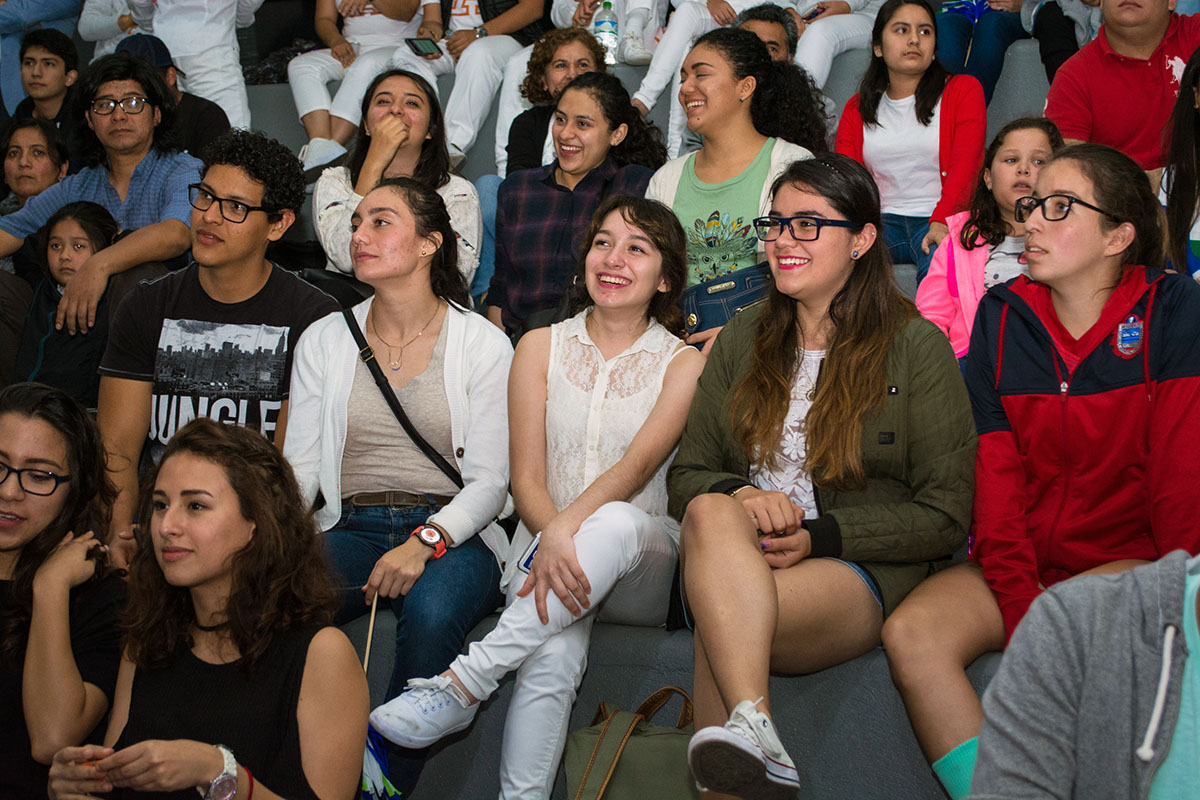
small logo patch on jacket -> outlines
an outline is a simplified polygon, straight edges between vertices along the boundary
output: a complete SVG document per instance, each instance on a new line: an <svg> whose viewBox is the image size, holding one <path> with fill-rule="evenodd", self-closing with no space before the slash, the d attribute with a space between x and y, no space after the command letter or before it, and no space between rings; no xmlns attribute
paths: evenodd
<svg viewBox="0 0 1200 800"><path fill-rule="evenodd" d="M889 385L887 389L887 395L898 395L898 386L893 385Z"/></svg>
<svg viewBox="0 0 1200 800"><path fill-rule="evenodd" d="M878 442L882 445L890 445L895 443L895 432L880 432L878 435Z"/></svg>
<svg viewBox="0 0 1200 800"><path fill-rule="evenodd" d="M1129 316L1118 325L1114 338L1114 350L1117 355L1123 358L1132 358L1142 349L1144 338L1144 322L1135 314Z"/></svg>

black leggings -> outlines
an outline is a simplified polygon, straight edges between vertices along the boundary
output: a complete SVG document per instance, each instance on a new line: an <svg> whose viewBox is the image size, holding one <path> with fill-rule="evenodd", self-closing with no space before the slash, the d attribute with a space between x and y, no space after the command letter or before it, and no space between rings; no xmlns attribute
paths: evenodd
<svg viewBox="0 0 1200 800"><path fill-rule="evenodd" d="M1064 15L1060 5L1055 2L1047 2L1038 11L1034 22L1033 35L1038 41L1041 59L1049 82L1053 82L1055 74L1061 65L1078 51L1074 21Z"/></svg>

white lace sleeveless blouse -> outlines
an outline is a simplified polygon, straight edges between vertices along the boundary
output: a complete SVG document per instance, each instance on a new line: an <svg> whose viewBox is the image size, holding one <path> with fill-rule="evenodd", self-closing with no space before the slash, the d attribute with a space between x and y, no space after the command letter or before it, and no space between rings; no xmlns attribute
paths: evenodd
<svg viewBox="0 0 1200 800"><path fill-rule="evenodd" d="M682 342L655 321L630 348L606 362L586 330L586 311L552 327L547 379L546 454L548 491L556 508L561 510L575 500L595 479L619 461L658 400L667 368ZM670 456L630 502L652 516L667 517L666 474ZM679 526L670 519L667 527L677 539Z"/></svg>

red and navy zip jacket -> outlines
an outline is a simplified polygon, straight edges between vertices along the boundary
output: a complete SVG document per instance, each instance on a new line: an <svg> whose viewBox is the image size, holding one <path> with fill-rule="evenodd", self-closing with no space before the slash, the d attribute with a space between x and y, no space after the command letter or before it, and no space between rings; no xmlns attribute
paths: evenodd
<svg viewBox="0 0 1200 800"><path fill-rule="evenodd" d="M1123 559L1154 560L1175 548L1200 551L1200 494L1194 484L1200 473L1200 287L1187 277L1131 266L1107 302L1097 323L1077 341L1064 329L1053 310L1048 287L1023 276L989 291L980 303L970 343L966 377L979 437L971 555L996 595L1009 637L1040 590L1099 565Z"/></svg>

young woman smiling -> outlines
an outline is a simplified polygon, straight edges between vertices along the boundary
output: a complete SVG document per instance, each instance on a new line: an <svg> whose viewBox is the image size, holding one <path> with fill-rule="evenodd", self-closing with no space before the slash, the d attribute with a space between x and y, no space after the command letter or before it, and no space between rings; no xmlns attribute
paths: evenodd
<svg viewBox="0 0 1200 800"><path fill-rule="evenodd" d="M125 596L124 582L105 568L105 549L93 531L103 531L115 492L105 470L105 453L94 424L84 409L65 393L42 384L15 384L0 391L0 720L0 797L33 797L45 794L48 762L60 748L84 741L105 716L112 701L121 649L116 619Z"/></svg>
<svg viewBox="0 0 1200 800"><path fill-rule="evenodd" d="M126 644L104 746L65 747L55 754L48 783L51 800L71 800L96 794L130 800L147 796L165 798L203 797L318 800L350 797L360 782L368 705L367 682L348 638L330 624L335 599L315 528L286 460L265 437L249 429L200 418L180 429L170 442L142 500L142 518L148 521L130 568Z"/></svg>
<svg viewBox="0 0 1200 800"><path fill-rule="evenodd" d="M1031 603L1045 588L1080 574L1117 571L1160 557L1173 549L1200 550L1194 493L1178 479L1200 469L1200 432L1191 421L1200 398L1200 357L1194 345L1200 335L1200 299L1188 277L1163 272L1161 211L1144 173L1130 158L1102 145L1084 144L1063 148L1039 174L1032 193L1017 202L1017 220L1024 222L1029 275L991 289L979 304L965 372L979 434L971 563L954 566L919 586L884 627L884 646L919 742L952 798L968 792L983 710L963 670L982 653L1002 649Z"/></svg>
<svg viewBox="0 0 1200 800"><path fill-rule="evenodd" d="M836 149L866 165L879 187L883 211L883 239L893 262L916 264L918 283L926 276L933 250L948 233L947 217L969 206L971 186L982 164L987 113L979 81L967 75L949 76L935 58L936 36L934 13L927 0L888 0L879 10L872 33L873 56L857 93L847 102L837 130Z"/></svg>
<svg viewBox="0 0 1200 800"><path fill-rule="evenodd" d="M488 318L517 338L526 330L549 325L574 273L580 244L595 209L609 196L643 196L653 171L666 160L660 133L635 113L620 80L608 74L588 73L575 78L563 91L555 107L553 134L557 158L549 166L517 172L505 180L499 189L496 231L496 267L487 298Z"/></svg>
<svg viewBox="0 0 1200 800"><path fill-rule="evenodd" d="M457 655L470 628L503 602L499 580L509 541L495 520L506 504L508 480L506 383L513 350L504 335L470 309L466 285L455 263L454 232L440 196L413 178L391 178L367 194L354 212L351 248L357 278L374 288L374 297L354 307L353 316L412 425L460 475L461 485L444 473L406 434L374 381L343 314L337 311L315 322L299 339L292 373L290 418L304 421L299 432L284 443L306 501L325 500L317 518L342 601L339 624L366 613L376 595L389 599L396 618L396 653L388 698L395 696L410 678L433 674ZM407 796L419 776L424 754L393 753L389 760L393 783Z"/></svg>
<svg viewBox="0 0 1200 800"><path fill-rule="evenodd" d="M1016 219L1016 201L1031 192L1041 168L1064 142L1053 122L1045 118L1020 118L1004 126L988 146L970 209L950 216L947 220L949 235L934 253L928 275L918 288L916 302L919 311L946 332L958 358L966 357L978 302L987 290L1029 271L1023 256L1025 223Z"/></svg>
<svg viewBox="0 0 1200 800"><path fill-rule="evenodd" d="M350 255L351 219L363 197L384 178L409 177L420 180L443 197L456 238L458 268L469 285L478 265L482 228L478 195L469 181L450 173L443 114L435 92L422 76L402 70L389 70L378 75L368 86L362 102L362 122L352 144L347 166L325 169L312 192L317 234L331 267L348 274L355 269Z"/></svg>
<svg viewBox="0 0 1200 800"><path fill-rule="evenodd" d="M735 317L717 339L702 375L677 455L667 474L671 513L682 520L682 561L685 596L694 618L696 732L688 749L692 770L700 786L742 797L792 797L799 785L797 770L780 741L771 718L768 673L809 673L853 658L879 645L882 622L911 589L948 559L967 536L972 490L970 475L976 439L964 384L945 336L920 316L896 286L885 250L879 241L879 196L867 170L846 156L831 154L792 163L773 185L769 215L753 221L765 248L775 285L764 303Z"/></svg>
<svg viewBox="0 0 1200 800"><path fill-rule="evenodd" d="M587 232L588 249L580 260L573 318L530 333L519 343L510 380L510 442L515 500L521 515L507 571L509 605L494 630L432 680L410 681L410 690L373 713L374 725L386 736L408 746L427 745L470 724L480 706L509 671L520 668L505 728L500 777L502 798L549 797L565 741L570 712L584 669L593 621L656 626L665 622L676 561L678 526L666 513L665 464L678 441L704 358L677 337L682 328L678 302L684 274L684 236L669 209L641 198L613 197L601 204Z"/></svg>
<svg viewBox="0 0 1200 800"><path fill-rule="evenodd" d="M672 207L688 236L688 287L753 267L762 261L750 221L766 211L771 185L790 163L826 149L823 107L807 76L793 65L773 62L764 42L748 30L724 27L701 36L684 61L678 102L686 109L688 128L704 137L704 146L697 152L672 160L655 173L645 195ZM707 345L719 330L719 325L688 336L689 343Z"/></svg>

